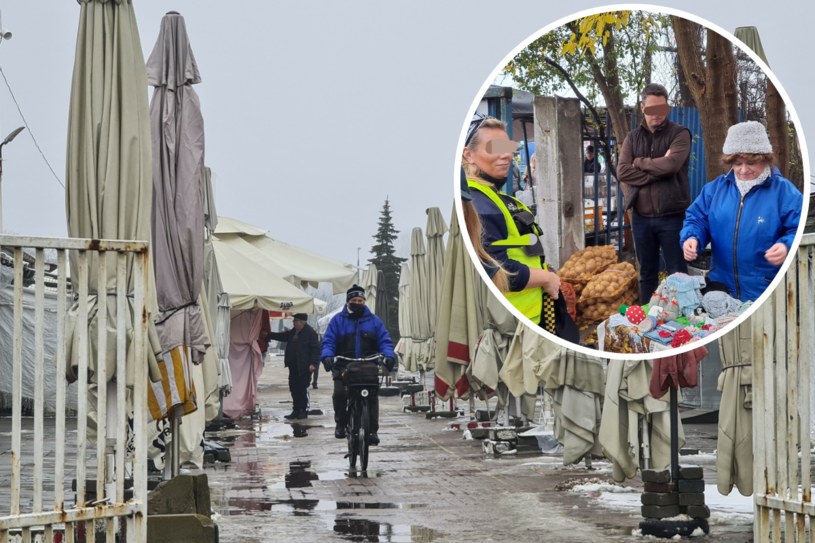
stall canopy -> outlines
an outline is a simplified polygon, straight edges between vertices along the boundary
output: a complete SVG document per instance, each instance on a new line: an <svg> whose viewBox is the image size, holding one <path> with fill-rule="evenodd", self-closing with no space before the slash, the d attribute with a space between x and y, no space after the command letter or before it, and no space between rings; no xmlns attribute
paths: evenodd
<svg viewBox="0 0 815 543"><path fill-rule="evenodd" d="M278 311L313 313L315 309L313 298L293 285L287 282L270 269L230 244L213 237L212 244L224 292L228 294L231 310L237 310L257 308Z"/></svg>
<svg viewBox="0 0 815 543"><path fill-rule="evenodd" d="M237 245L247 244L256 250L259 255L278 266L282 278L293 284L303 287L308 286L317 287L320 282L330 283L335 294L345 292L355 282L357 272L354 267L295 246L276 240L266 235L265 230L239 221L220 216L214 236L222 242Z"/></svg>

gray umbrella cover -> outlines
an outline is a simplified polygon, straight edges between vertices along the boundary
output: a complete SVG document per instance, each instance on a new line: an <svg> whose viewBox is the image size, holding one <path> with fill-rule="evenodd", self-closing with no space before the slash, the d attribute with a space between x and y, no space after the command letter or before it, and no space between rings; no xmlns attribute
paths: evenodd
<svg viewBox="0 0 815 543"><path fill-rule="evenodd" d="M150 107L153 154L153 181L154 187L152 227L153 252L159 314L157 325L163 350L168 351L181 345L190 346L193 363L200 363L209 344L200 309L197 303L203 280L204 211L201 186L204 157L204 130L198 95L191 86L200 82L200 75L190 45L183 16L170 11L163 17L158 38L147 63L148 84L155 88Z"/></svg>

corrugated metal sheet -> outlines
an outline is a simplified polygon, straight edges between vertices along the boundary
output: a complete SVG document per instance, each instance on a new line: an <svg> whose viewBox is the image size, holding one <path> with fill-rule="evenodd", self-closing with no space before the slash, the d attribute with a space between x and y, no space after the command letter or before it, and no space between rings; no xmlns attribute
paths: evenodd
<svg viewBox="0 0 815 543"><path fill-rule="evenodd" d="M706 165L700 116L697 108L685 107L672 107L668 118L674 122L688 128L692 134L690 159L688 173L691 195L693 201L699 194L707 181L706 176Z"/></svg>
<svg viewBox="0 0 815 543"><path fill-rule="evenodd" d="M690 187L691 201L695 200L708 180L706 178L706 165L700 116L696 108L688 107L672 107L669 114L669 120L686 127L690 130L692 139L688 174ZM632 115L632 129L638 125L641 119L638 115Z"/></svg>

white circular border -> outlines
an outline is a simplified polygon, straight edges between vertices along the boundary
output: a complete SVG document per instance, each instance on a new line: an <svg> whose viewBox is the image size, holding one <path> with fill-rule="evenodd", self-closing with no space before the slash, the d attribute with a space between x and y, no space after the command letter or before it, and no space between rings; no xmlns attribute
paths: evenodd
<svg viewBox="0 0 815 543"><path fill-rule="evenodd" d="M781 83L763 60L752 50L728 31L702 18L678 9L650 4L612 4L583 10L561 18L547 25L523 41L504 57L482 85L467 113L459 138L453 170L455 206L462 234L466 230L461 202L460 179L461 157L467 130L471 119L488 88L510 60L531 43L543 35L575 19L600 13L627 10L657 12L689 19L724 36L752 59L772 82L783 99L791 119L795 126L803 163L804 182L802 215L791 249L775 278L756 301L739 317L724 327L700 340L691 342L679 347L651 353L615 353L593 349L569 342L546 331L515 308L498 289L480 264L468 235L461 236L477 271L492 293L512 314L529 328L561 346L598 358L626 360L648 360L681 354L701 346L706 346L730 332L747 319L768 299L783 279L796 254L802 238L809 206L810 188L810 163L804 134L797 113Z"/></svg>

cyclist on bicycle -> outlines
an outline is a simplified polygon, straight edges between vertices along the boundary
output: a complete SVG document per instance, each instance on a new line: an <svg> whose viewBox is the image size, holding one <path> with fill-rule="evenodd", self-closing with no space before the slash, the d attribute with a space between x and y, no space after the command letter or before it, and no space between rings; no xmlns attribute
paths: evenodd
<svg viewBox="0 0 815 543"><path fill-rule="evenodd" d="M331 371L334 382L333 403L335 414L335 438L342 439L346 438L347 411L347 392L341 376L341 360L334 364L334 356L361 358L380 353L384 356L384 362L389 371L393 371L395 360L392 341L382 321L365 306L365 293L363 287L355 284L346 292L346 305L343 310L332 318L325 333L322 344L321 358L326 371ZM371 433L368 439L372 445L378 444L378 394L373 394L370 401L371 411Z"/></svg>

